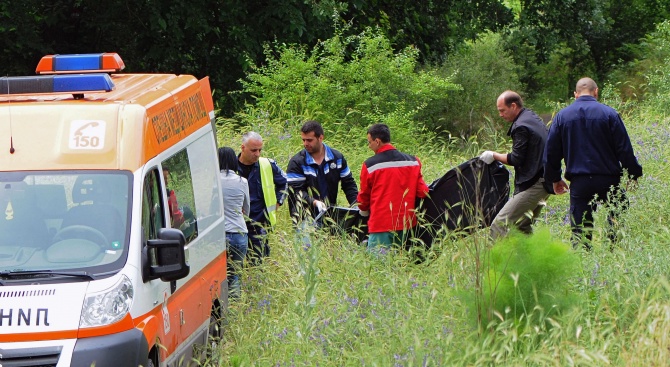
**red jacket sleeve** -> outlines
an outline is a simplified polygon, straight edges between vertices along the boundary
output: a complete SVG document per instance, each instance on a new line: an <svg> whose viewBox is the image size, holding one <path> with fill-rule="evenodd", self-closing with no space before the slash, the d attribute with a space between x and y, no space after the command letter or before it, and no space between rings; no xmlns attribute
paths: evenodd
<svg viewBox="0 0 670 367"><path fill-rule="evenodd" d="M370 211L370 191L371 189L369 181L369 176L367 168L364 162L361 169L360 180L360 190L358 194L357 199L359 210L364 211Z"/></svg>

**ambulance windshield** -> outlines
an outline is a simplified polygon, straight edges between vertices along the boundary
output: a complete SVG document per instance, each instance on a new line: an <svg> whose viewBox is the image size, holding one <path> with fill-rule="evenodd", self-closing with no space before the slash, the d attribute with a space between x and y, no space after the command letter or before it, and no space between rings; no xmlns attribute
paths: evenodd
<svg viewBox="0 0 670 367"><path fill-rule="evenodd" d="M127 253L129 213L131 173L124 171L41 171L37 172L0 172L0 271L83 270L91 274L109 273L122 268Z"/></svg>

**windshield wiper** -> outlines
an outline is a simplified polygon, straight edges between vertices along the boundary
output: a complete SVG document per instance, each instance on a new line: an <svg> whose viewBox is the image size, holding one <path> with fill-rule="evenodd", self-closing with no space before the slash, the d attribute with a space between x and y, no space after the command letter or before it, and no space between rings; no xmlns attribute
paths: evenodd
<svg viewBox="0 0 670 367"><path fill-rule="evenodd" d="M63 271L41 270L36 270L32 271L0 271L0 279L24 279L31 278L54 277L62 276L71 277L75 277L88 280L95 280L95 277L88 272L84 271Z"/></svg>

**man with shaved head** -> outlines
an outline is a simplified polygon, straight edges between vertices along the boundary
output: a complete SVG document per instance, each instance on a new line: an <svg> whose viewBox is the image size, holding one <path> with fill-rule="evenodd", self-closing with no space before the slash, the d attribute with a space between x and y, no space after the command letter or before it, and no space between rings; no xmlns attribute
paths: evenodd
<svg viewBox="0 0 670 367"><path fill-rule="evenodd" d="M609 237L613 244L616 239L616 234L612 226L618 213L617 206L621 209L627 206L625 192L620 186L625 169L628 175L627 179L637 180L643 174L641 166L635 157L631 142L621 117L614 109L597 101L598 87L591 78L582 78L576 84L573 103L557 113L551 126L544 155L545 169L545 180L552 183L556 194L570 193L570 210L573 246L577 248L581 242L587 250L591 250L593 215L598 203L605 202L611 206L608 216L609 228ZM569 185L561 179L562 172L561 165L563 159L565 163L565 178L570 181Z"/></svg>
<svg viewBox="0 0 670 367"><path fill-rule="evenodd" d="M509 90L502 93L497 100L497 107L500 117L511 123L507 134L512 138L513 145L512 152L503 154L491 151L484 151L479 158L487 164L497 161L514 167L515 175L515 188L513 197L507 202L494 219L491 225L491 236L495 239L506 234L510 225L514 225L520 231L524 233L532 233L531 225L539 215L549 194L544 186L542 157L547 137L547 129L542 119L529 109L524 108L522 99L518 93Z"/></svg>

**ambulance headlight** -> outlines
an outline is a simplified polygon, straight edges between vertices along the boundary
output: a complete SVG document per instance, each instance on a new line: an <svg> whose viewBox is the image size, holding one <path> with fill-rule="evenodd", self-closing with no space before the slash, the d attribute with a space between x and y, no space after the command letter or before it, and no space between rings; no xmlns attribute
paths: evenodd
<svg viewBox="0 0 670 367"><path fill-rule="evenodd" d="M112 324L123 319L130 310L133 300L134 292L131 282L124 274L117 283L109 289L100 292L88 294L87 295L83 305L80 321L80 327L92 327Z"/></svg>

